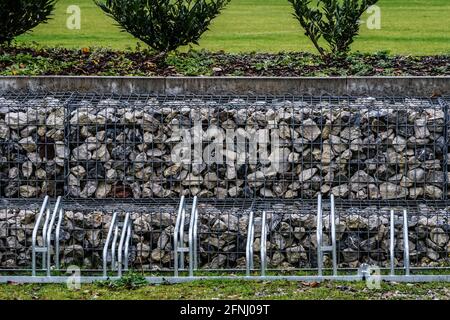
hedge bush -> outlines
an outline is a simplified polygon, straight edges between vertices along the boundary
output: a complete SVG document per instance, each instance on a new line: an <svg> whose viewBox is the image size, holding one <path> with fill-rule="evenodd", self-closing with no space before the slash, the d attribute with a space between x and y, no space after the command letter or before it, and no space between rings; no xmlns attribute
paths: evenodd
<svg viewBox="0 0 450 320"><path fill-rule="evenodd" d="M55 5L56 0L0 0L0 44L7 44L9 45L14 38L22 34L27 32L41 23L46 22L50 17Z"/></svg>
<svg viewBox="0 0 450 320"><path fill-rule="evenodd" d="M104 12L115 20L123 30L131 34L145 43L155 50L164 54L174 50L181 46L187 45L192 43L197 44L202 34L207 31L211 22L231 0L105 0L101 1L95 0L97 4Z"/></svg>

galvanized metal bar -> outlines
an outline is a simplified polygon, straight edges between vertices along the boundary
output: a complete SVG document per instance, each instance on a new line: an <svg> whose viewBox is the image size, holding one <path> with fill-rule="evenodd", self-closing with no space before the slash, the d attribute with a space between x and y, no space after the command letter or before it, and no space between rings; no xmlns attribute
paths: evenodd
<svg viewBox="0 0 450 320"><path fill-rule="evenodd" d="M64 210L61 204L58 220L56 227L55 236L55 261L56 269L59 270L60 268L60 235L62 222L64 215Z"/></svg>
<svg viewBox="0 0 450 320"><path fill-rule="evenodd" d="M184 208L185 196L181 196L181 197L178 209L175 226L174 233L174 274L177 278L178 274L178 267L179 263L178 258L178 251L179 239L178 241L179 232L181 221L181 217L183 213Z"/></svg>
<svg viewBox="0 0 450 320"><path fill-rule="evenodd" d="M316 228L317 248L317 255L318 271L318 275L322 277L323 271L323 262L322 241L322 195L320 194L318 195L317 206L317 224Z"/></svg>
<svg viewBox="0 0 450 320"><path fill-rule="evenodd" d="M404 252L404 263L405 273L406 275L410 275L410 254L409 241L408 224L408 220L407 211L408 210L404 209L403 214L403 232Z"/></svg>
<svg viewBox="0 0 450 320"><path fill-rule="evenodd" d="M267 216L266 211L263 211L262 215L261 238L260 252L261 256L261 276L264 277L266 273L267 263L267 221L266 223Z"/></svg>
<svg viewBox="0 0 450 320"><path fill-rule="evenodd" d="M127 228L126 232L127 232L125 241L124 250L125 261L124 264L124 270L127 271L128 271L129 267L129 247L131 243L132 237L132 231L131 220L130 220L127 226Z"/></svg>
<svg viewBox="0 0 450 320"><path fill-rule="evenodd" d="M186 212L186 208L184 207L182 211L180 228L179 229L179 247L183 248L184 246L184 232L185 226ZM179 266L181 270L184 270L185 268L185 256L184 251L182 251L180 252L179 261Z"/></svg>
<svg viewBox="0 0 450 320"><path fill-rule="evenodd" d="M49 198L49 196L45 196L35 224L32 234L32 276L36 276L36 243L37 235L40 223L41 223L42 217L47 206Z"/></svg>
<svg viewBox="0 0 450 320"><path fill-rule="evenodd" d="M196 195L193 200L190 218L189 231L188 237L189 245L189 276L193 276L194 270L194 228L196 228L195 221L195 217L197 210L197 203L198 199Z"/></svg>
<svg viewBox="0 0 450 320"><path fill-rule="evenodd" d="M125 216L125 220L123 226L122 225L121 235L118 248L118 267L117 272L118 270L118 276L121 277L122 275L123 262L123 258L128 259L128 257L123 257L123 248L126 235L127 231L127 227L129 222L130 217L130 213L128 211Z"/></svg>
<svg viewBox="0 0 450 320"><path fill-rule="evenodd" d="M253 216L253 222L251 228L251 235L250 252L250 258L251 256L250 263L250 269L253 270L254 268L254 244L255 226L255 219Z"/></svg>
<svg viewBox="0 0 450 320"><path fill-rule="evenodd" d="M246 275L250 277L251 271L253 268L253 249L252 251L253 243L253 224L254 216L253 209L250 213L249 217L247 237L246 250Z"/></svg>
<svg viewBox="0 0 450 320"><path fill-rule="evenodd" d="M44 249L47 244L47 229L51 213L50 208L47 208L46 210L46 214L42 232L43 236L43 243ZM42 269L46 269L47 262L46 261L47 256L44 251L42 254ZM47 249L48 251L48 248Z"/></svg>
<svg viewBox="0 0 450 320"><path fill-rule="evenodd" d="M61 201L62 199L60 195L57 199L53 212L51 216L50 222L48 226L46 239L47 241L46 245L47 247L47 276L50 277L51 275L51 237L54 224L56 220L56 217L60 210Z"/></svg>
<svg viewBox="0 0 450 320"><path fill-rule="evenodd" d="M193 235L194 255L193 260L194 264L193 266L194 270L198 270L198 208L196 208L195 213L194 220L195 218L194 224Z"/></svg>
<svg viewBox="0 0 450 320"><path fill-rule="evenodd" d="M336 239L336 232L335 211L335 207L334 196L335 195L331 194L330 203L330 220L331 230L332 250L332 259L333 271L333 275L337 276L337 260Z"/></svg>
<svg viewBox="0 0 450 320"><path fill-rule="evenodd" d="M115 264L116 258L116 251L117 241L119 233L119 229L118 222L117 222L114 228L114 233L113 240L111 246L111 270L116 270L116 262Z"/></svg>
<svg viewBox="0 0 450 320"><path fill-rule="evenodd" d="M110 243L112 234L115 227L116 220L117 216L117 212L114 212L112 217L108 231L107 237L104 245L102 254L103 264L103 277L107 278L107 258L109 243Z"/></svg>
<svg viewBox="0 0 450 320"><path fill-rule="evenodd" d="M395 237L394 218L394 211L395 210L391 209L390 214L390 271L391 275L395 275Z"/></svg>

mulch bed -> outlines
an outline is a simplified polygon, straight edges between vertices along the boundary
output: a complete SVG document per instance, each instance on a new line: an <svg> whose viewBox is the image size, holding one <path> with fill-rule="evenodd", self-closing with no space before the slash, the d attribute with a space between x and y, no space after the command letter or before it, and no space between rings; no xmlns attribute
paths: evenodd
<svg viewBox="0 0 450 320"><path fill-rule="evenodd" d="M164 59L160 59L151 51L139 49L126 51L115 51L107 49L93 48L74 49L60 48L44 48L15 46L7 48L0 48L0 75L91 75L144 76L271 76L279 77L294 76L429 76L450 75L450 55L432 56L394 56L383 52L372 54L353 53L346 58L334 59L323 59L314 54L303 52L260 53L250 53L234 54L222 52L194 51L179 53L171 53Z"/></svg>

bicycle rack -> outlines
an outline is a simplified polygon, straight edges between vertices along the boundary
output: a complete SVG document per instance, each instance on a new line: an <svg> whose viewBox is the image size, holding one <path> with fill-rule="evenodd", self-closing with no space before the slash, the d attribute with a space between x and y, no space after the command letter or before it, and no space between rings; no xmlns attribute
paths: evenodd
<svg viewBox="0 0 450 320"><path fill-rule="evenodd" d="M188 201L184 196L180 198L174 232L175 277L145 277L149 282L156 283L166 282L175 283L197 279L226 279L267 280L318 281L329 280L358 281L367 279L372 273L371 266L363 263L356 274L337 275L336 213L335 197L325 200L319 195L317 199L317 253L319 274L310 276L280 275L272 276L266 275L268 254L267 249L267 239L270 225L266 222L271 209L263 209L253 204L248 211L247 241L245 250L246 260L246 274L241 276L194 276L194 272L198 267L198 217L199 205L196 197ZM59 269L60 249L59 237L65 208L69 208L59 197L54 203L49 197L45 197L37 214L32 236L32 276L0 276L0 282L11 281L49 283L61 283L66 281L68 277L51 275L52 261ZM390 273L378 276L380 280L421 282L426 281L450 281L450 275L435 275L411 274L408 228L408 209L395 206L390 209L390 222L388 226L388 253L390 257ZM132 234L132 218L131 213L121 214L115 211L112 215L103 251L103 276L81 276L81 282L88 282L107 279L108 267L117 272L112 278L121 277L124 270L128 270L128 260ZM261 270L254 269L254 242L256 234L261 229ZM403 260L404 273L400 274L395 264L395 256L399 251L395 246L395 237L404 241ZM324 254L329 252L333 259L333 274L324 275ZM323 226L324 211L329 214L330 220L329 228ZM330 245L324 243L324 232L330 233ZM188 271L189 277L179 277L179 270ZM38 255L42 253L42 266L36 267ZM395 228L403 225L402 236ZM46 275L35 275L41 271L45 271ZM185 214L189 209L190 217ZM184 265L189 260L189 267ZM259 270L261 274L253 274ZM189 259L184 260L187 254Z"/></svg>
<svg viewBox="0 0 450 320"><path fill-rule="evenodd" d="M251 271L254 267L253 258L253 252L254 232L254 214L253 210L250 212L249 219L247 236L246 251L246 275L249 276L251 275Z"/></svg>
<svg viewBox="0 0 450 320"><path fill-rule="evenodd" d="M108 253L110 254L111 260L111 270L116 271L118 276L121 277L123 272L129 270L129 248L132 238L132 222L130 218L130 212L126 213L123 221L119 221L117 212L114 212L112 217L107 236L103 249L102 255L103 261L103 277L107 278L108 264ZM117 247L117 240L119 239L119 243ZM116 249L117 251L117 262L116 259ZM119 238L120 233L120 240Z"/></svg>
<svg viewBox="0 0 450 320"><path fill-rule="evenodd" d="M409 246L408 222L407 210L405 208L403 211L403 228L404 262L405 275L408 276L410 275L410 269ZM395 276L395 223L394 221L395 217L395 213L393 208L390 212L390 272L391 276Z"/></svg>
<svg viewBox="0 0 450 320"><path fill-rule="evenodd" d="M323 260L324 252L331 252L332 256L333 272L333 276L337 276L337 264L336 241L335 211L334 196L335 195L331 195L330 200L330 217L329 221L331 229L331 245L323 245L323 207L322 198L321 194L318 195L317 224L317 253L318 271L318 275L321 276L323 275Z"/></svg>
<svg viewBox="0 0 450 320"><path fill-rule="evenodd" d="M251 272L254 268L254 251L253 244L254 246L255 227L255 223L254 212L253 210L250 212L249 219L247 236L246 251L246 276L250 276ZM266 211L263 211L261 221L261 231L260 254L261 274L264 278L266 272L267 266L267 216Z"/></svg>
<svg viewBox="0 0 450 320"><path fill-rule="evenodd" d="M185 257L185 253L188 253L189 259L189 274L190 278L194 275L194 271L198 269L198 209L197 205L198 201L197 195L193 198L188 231L188 245L186 248L184 244L185 221L186 219L187 203L184 196L182 196L179 204L174 233L174 274L177 278L179 271L185 269L184 263Z"/></svg>
<svg viewBox="0 0 450 320"><path fill-rule="evenodd" d="M47 276L51 277L51 269L52 239L54 240L55 246L54 254L55 256L55 265L58 270L60 267L60 262L59 258L60 250L60 234L64 211L62 207L62 200L61 196L57 198L57 200L53 208L53 213L52 213L52 208L49 201L49 197L47 195L44 199L35 224L32 235L32 277L36 276L36 257L37 253L42 253L42 269L46 271ZM45 211L45 217L42 229L42 246L36 246L38 231ZM55 220L58 215L58 221ZM56 228L54 229L55 223L56 221ZM52 234L54 230L55 234Z"/></svg>

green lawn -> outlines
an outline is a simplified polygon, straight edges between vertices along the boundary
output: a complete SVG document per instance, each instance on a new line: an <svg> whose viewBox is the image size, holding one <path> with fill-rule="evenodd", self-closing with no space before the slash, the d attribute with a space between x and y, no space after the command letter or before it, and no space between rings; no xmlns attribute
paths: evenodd
<svg viewBox="0 0 450 320"><path fill-rule="evenodd" d="M215 51L224 50L231 52L240 52L261 51L265 52L288 51L315 51L292 16L292 9L287 0L232 0L222 15L215 20L210 31L205 34L200 43L200 47ZM365 52L388 51L394 54L412 54L417 55L450 53L450 0L380 0L382 20L381 30L369 30L363 24L360 35L352 49ZM127 34L120 31L95 5L92 0L60 0L53 20L48 24L37 27L34 32L20 37L19 42L33 41L41 45L78 47L103 46L119 49L134 48L137 41ZM74 4L80 5L82 18L81 30L70 30L66 29L67 7Z"/></svg>
<svg viewBox="0 0 450 320"><path fill-rule="evenodd" d="M15 300L32 299L36 300L63 299L99 300L108 299L147 299L151 300L158 299L192 300L205 299L261 299L265 300L274 299L314 299L318 300L335 299L343 300L348 299L366 300L371 299L383 300L414 299L423 299L428 300L435 299L450 300L450 283L432 283L416 284L382 283L381 289L368 289L363 282L352 283L336 282L312 283L303 283L282 281L270 282L236 281L202 281L197 282L173 285L146 285L133 289L125 287L112 288L96 284L90 285L82 285L80 290L75 291L69 290L63 285L43 285L35 284L17 285L13 284L5 285L0 285L0 300L6 299Z"/></svg>

